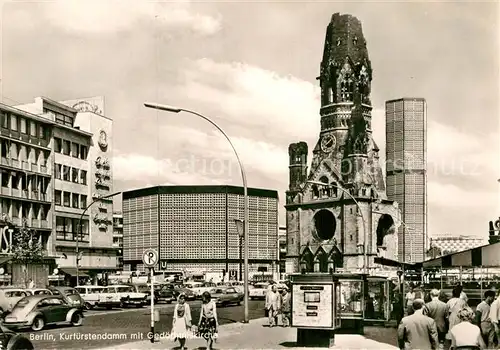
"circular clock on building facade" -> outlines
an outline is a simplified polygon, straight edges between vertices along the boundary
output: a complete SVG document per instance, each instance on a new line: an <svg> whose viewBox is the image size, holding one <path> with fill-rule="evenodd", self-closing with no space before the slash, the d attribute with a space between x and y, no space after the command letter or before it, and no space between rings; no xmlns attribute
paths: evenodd
<svg viewBox="0 0 500 350"><path fill-rule="evenodd" d="M327 153L332 151L334 148L336 144L336 140L334 135L330 134L326 134L328 135L323 136L321 140L321 147L322 151Z"/></svg>

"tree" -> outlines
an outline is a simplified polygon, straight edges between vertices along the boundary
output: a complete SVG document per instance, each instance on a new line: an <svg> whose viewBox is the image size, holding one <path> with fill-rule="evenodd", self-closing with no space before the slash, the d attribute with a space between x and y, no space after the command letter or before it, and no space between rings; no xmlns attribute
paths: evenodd
<svg viewBox="0 0 500 350"><path fill-rule="evenodd" d="M427 257L433 259L437 258L437 257L442 255L442 252L440 248L436 246L431 246L427 251L426 253Z"/></svg>
<svg viewBox="0 0 500 350"><path fill-rule="evenodd" d="M29 281L28 280L28 265L36 263L42 262L44 254L41 236L36 230L30 229L25 226L17 229L16 228L13 234L12 248L13 262L20 264L23 269L23 276L25 287L28 288Z"/></svg>

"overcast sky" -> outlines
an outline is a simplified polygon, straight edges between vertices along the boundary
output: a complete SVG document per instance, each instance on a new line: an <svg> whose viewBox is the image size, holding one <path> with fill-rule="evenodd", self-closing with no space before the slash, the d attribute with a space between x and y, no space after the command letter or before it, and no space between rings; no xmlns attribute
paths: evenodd
<svg viewBox="0 0 500 350"><path fill-rule="evenodd" d="M61 2L3 2L2 13L1 97L5 104L27 103L40 94L59 101L103 94L106 102L105 113L114 119L114 171L115 191L161 184L242 184L237 164L226 141L211 125L187 114L174 115L145 110L143 101L156 101L190 108L212 117L233 140L247 169L249 186L277 189L283 205L288 184L288 143L304 140L313 148L320 130L318 77L326 29L333 12L349 13L361 19L373 70L372 96L375 139L384 154L385 147L384 104L386 100L402 97L425 97L428 103L428 166L429 234L434 235L487 235L488 223L500 214L499 197L499 73L498 6L496 2L484 3L295 2L215 3L124 1L67 1ZM283 209L280 223L285 224Z"/></svg>

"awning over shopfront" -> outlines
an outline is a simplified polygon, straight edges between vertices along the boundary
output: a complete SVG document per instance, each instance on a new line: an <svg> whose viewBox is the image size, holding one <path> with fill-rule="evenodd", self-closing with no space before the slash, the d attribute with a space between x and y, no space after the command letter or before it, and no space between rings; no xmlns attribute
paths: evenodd
<svg viewBox="0 0 500 350"><path fill-rule="evenodd" d="M76 268L62 268L59 270L65 274L69 275L73 277L77 277ZM80 270L78 274L80 278L81 277L89 277L87 274Z"/></svg>
<svg viewBox="0 0 500 350"><path fill-rule="evenodd" d="M423 262L423 269L444 268L442 269L451 268L456 268L461 267L465 268L480 267L500 267L500 242L491 244L447 255L434 259L428 260Z"/></svg>
<svg viewBox="0 0 500 350"><path fill-rule="evenodd" d="M381 257L375 257L375 261L374 259L375 264L378 264L383 266L394 267L405 267L405 269L417 269L418 266L414 264L401 262Z"/></svg>

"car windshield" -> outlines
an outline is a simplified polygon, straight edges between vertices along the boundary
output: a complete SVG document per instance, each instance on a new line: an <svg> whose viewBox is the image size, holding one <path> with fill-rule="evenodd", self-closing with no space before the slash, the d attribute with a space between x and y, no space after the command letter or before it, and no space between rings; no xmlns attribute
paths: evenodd
<svg viewBox="0 0 500 350"><path fill-rule="evenodd" d="M148 292L150 291L150 287L149 287L146 285L141 285L137 287L138 291L141 292Z"/></svg>
<svg viewBox="0 0 500 350"><path fill-rule="evenodd" d="M254 288L257 289L264 289L267 288L263 285L254 285Z"/></svg>
<svg viewBox="0 0 500 350"><path fill-rule="evenodd" d="M75 289L66 289L65 291L64 289L64 294L67 296L79 294L78 293Z"/></svg>
<svg viewBox="0 0 500 350"><path fill-rule="evenodd" d="M212 288L211 293L216 294L223 294L223 290L221 289L213 289Z"/></svg>
<svg viewBox="0 0 500 350"><path fill-rule="evenodd" d="M128 292L133 292L133 288L131 287L118 287L117 290L117 292L121 293Z"/></svg>

